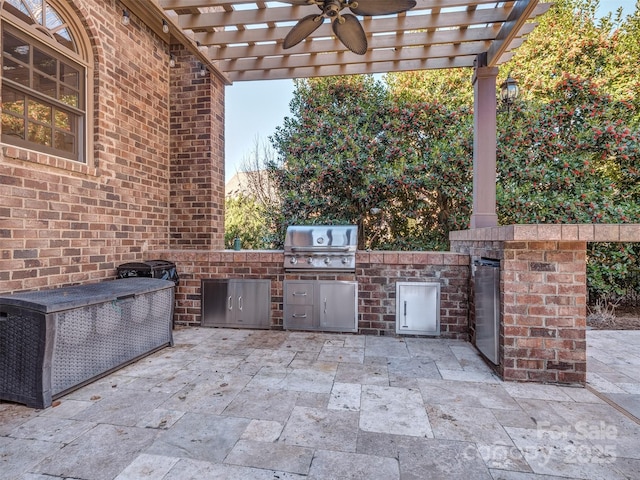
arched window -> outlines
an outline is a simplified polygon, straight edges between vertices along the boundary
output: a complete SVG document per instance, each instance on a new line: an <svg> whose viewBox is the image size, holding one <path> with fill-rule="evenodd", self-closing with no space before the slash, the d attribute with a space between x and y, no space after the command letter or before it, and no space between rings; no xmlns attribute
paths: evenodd
<svg viewBox="0 0 640 480"><path fill-rule="evenodd" d="M4 0L2 11L2 143L9 144L85 163L84 149L86 130L86 66L79 51L79 46L70 25L49 0Z"/></svg>

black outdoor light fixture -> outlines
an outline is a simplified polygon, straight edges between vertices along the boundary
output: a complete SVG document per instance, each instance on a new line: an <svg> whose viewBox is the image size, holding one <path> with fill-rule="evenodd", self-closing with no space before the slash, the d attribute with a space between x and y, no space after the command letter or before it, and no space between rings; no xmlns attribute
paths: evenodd
<svg viewBox="0 0 640 480"><path fill-rule="evenodd" d="M130 24L130 19L129 12L125 9L124 9L122 14L122 18L121 20L122 24L126 26Z"/></svg>
<svg viewBox="0 0 640 480"><path fill-rule="evenodd" d="M162 29L164 33L169 33L170 29L169 25L167 21L163 19L162 22Z"/></svg>
<svg viewBox="0 0 640 480"><path fill-rule="evenodd" d="M175 57L173 54L170 54L169 57L169 67L173 68L174 67L176 66L176 62Z"/></svg>
<svg viewBox="0 0 640 480"><path fill-rule="evenodd" d="M505 105L508 113L510 107L519 96L519 90L517 82L514 78L511 77L511 73L510 72L505 80L501 85L500 95L503 105Z"/></svg>
<svg viewBox="0 0 640 480"><path fill-rule="evenodd" d="M207 70L206 66L202 63L200 63L199 66L199 73L198 71L199 76L203 77L206 76L207 72Z"/></svg>

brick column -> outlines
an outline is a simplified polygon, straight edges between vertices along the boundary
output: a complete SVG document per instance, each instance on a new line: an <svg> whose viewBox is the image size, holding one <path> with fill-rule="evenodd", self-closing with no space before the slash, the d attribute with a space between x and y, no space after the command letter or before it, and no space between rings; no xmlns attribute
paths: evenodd
<svg viewBox="0 0 640 480"><path fill-rule="evenodd" d="M501 338L502 360L501 364L502 376L506 380L585 384L586 377L586 242L540 241L508 241L504 243L501 279L502 318Z"/></svg>
<svg viewBox="0 0 640 480"><path fill-rule="evenodd" d="M171 69L170 90L170 180L170 241L173 248L203 248L224 249L224 83L213 74L199 75L199 63L183 46L172 46L171 52L176 60L176 66Z"/></svg>

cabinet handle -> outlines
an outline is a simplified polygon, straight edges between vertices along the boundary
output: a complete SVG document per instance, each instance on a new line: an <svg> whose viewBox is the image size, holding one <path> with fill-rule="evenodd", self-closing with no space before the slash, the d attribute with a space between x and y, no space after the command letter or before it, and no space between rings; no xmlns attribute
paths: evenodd
<svg viewBox="0 0 640 480"><path fill-rule="evenodd" d="M240 296L238 298L238 307L241 312L243 309L243 298L244 297Z"/></svg>
<svg viewBox="0 0 640 480"><path fill-rule="evenodd" d="M307 314L303 314L301 315L297 314L293 314L292 317L295 318L307 318Z"/></svg>
<svg viewBox="0 0 640 480"><path fill-rule="evenodd" d="M228 310L232 311L232 296L229 296L228 299Z"/></svg>
<svg viewBox="0 0 640 480"><path fill-rule="evenodd" d="M324 313L326 316L327 310L327 299L325 296L324 301Z"/></svg>
<svg viewBox="0 0 640 480"><path fill-rule="evenodd" d="M404 325L402 325L402 328L408 328L407 321L407 301L404 301Z"/></svg>
<svg viewBox="0 0 640 480"><path fill-rule="evenodd" d="M292 296L307 296L307 292L294 292L293 291Z"/></svg>

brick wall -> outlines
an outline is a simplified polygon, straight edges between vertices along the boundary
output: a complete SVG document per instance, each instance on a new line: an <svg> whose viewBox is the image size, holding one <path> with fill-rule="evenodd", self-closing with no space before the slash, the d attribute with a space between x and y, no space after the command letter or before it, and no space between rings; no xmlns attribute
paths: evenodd
<svg viewBox="0 0 640 480"><path fill-rule="evenodd" d="M208 251L172 250L155 253L159 257L176 263L181 280L176 296L176 323L183 325L200 325L200 283L202 278L271 279L271 306L272 328L281 329L283 324L283 280L309 279L358 281L358 317L359 333L378 335L395 335L395 283L402 281L418 281L439 282L441 286L441 333L443 337L467 339L467 327L469 267L468 256L445 252L358 252L356 274L306 274L283 273L283 253L279 251Z"/></svg>
<svg viewBox="0 0 640 480"><path fill-rule="evenodd" d="M505 379L514 380L559 383L585 383L586 376L586 242L531 241L505 242L502 269L503 330L501 337L501 345L504 350L502 372Z"/></svg>
<svg viewBox="0 0 640 480"><path fill-rule="evenodd" d="M196 77L191 66L188 72L168 68L169 47L133 14L129 26L121 25L122 6L118 2L88 1L70 1L81 23L85 26L91 57L87 89L93 93L93 104L88 107L92 129L88 134L92 147L84 164L8 146L0 147L0 292L7 292L89 282L113 277L118 264L148 258L150 251L170 248L170 226L186 225L200 214L206 219L197 226L198 231L215 231L209 245L222 245L224 171L223 164L223 108L224 86L214 77L201 81L207 88L197 93L197 99L213 94L206 105L195 104L194 108L205 110L210 118L203 132L192 130L199 152L207 152L208 171L206 196L191 201L191 210L173 223L171 219L170 202L171 179L176 170L195 168L180 153L185 144L170 144L171 130L169 119L171 99L169 77L179 84L178 76L184 74L187 84ZM179 193L197 185L180 183ZM194 65L193 61L183 54L180 63Z"/></svg>
<svg viewBox="0 0 640 480"><path fill-rule="evenodd" d="M209 73L200 77L200 65L183 46L174 46L171 51L176 61L176 67L172 69L171 82L170 130L171 134L170 148L171 224L170 230L171 244L177 248L224 248L224 87Z"/></svg>

